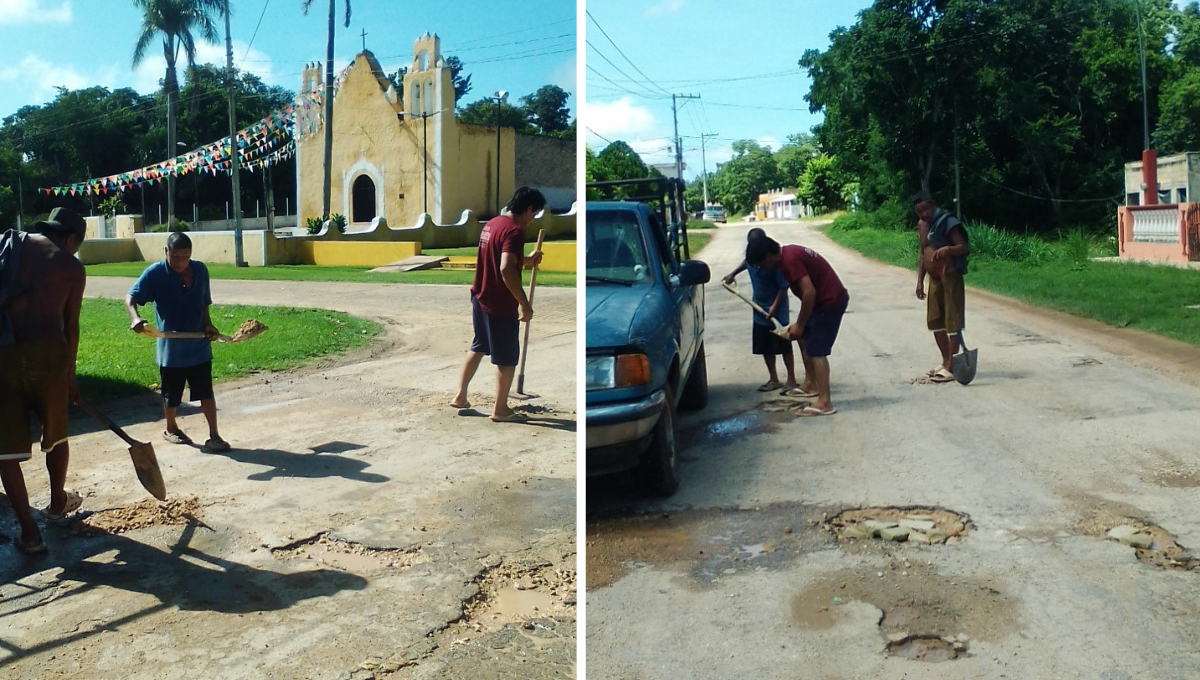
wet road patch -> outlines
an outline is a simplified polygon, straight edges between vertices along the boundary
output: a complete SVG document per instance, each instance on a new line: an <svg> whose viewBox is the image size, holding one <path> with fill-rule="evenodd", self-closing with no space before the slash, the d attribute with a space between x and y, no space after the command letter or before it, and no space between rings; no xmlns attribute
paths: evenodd
<svg viewBox="0 0 1200 680"><path fill-rule="evenodd" d="M834 541L819 525L829 512L819 507L785 503L750 509L705 509L591 521L587 527L587 586L589 590L610 586L633 570L648 566L670 569L684 573L695 587L710 587L719 580L744 572L772 570L785 566L801 555L833 547Z"/></svg>
<svg viewBox="0 0 1200 680"><path fill-rule="evenodd" d="M845 510L824 523L825 528L843 541L880 539L886 541L918 543L927 545L957 542L974 527L967 515L936 507L912 506L908 507L871 507Z"/></svg>
<svg viewBox="0 0 1200 680"><path fill-rule="evenodd" d="M72 522L72 533L79 536L117 535L133 530L156 526L200 524L201 510L197 497L183 497L161 502L154 499L149 499L126 506L80 513L77 522Z"/></svg>
<svg viewBox="0 0 1200 680"><path fill-rule="evenodd" d="M855 601L868 604L880 610L879 629L881 640L894 643L910 638L951 640L965 644L970 639L997 641L1019 628L1018 603L1003 593L993 581L943 575L926 562L892 555L882 568L877 563L829 572L808 584L791 599L792 620L801 630L822 630L832 628L842 620L845 605Z"/></svg>
<svg viewBox="0 0 1200 680"><path fill-rule="evenodd" d="M1200 566L1200 561L1195 558L1182 546L1178 544L1176 537L1164 529L1155 525L1142 523L1133 523L1116 526L1106 532L1107 537L1134 548L1137 559L1146 564L1164 569L1193 570Z"/></svg>
<svg viewBox="0 0 1200 680"><path fill-rule="evenodd" d="M904 636L906 637L888 643L887 648L888 655L909 660L931 662L942 662L956 659L966 652L966 643L958 640L950 640L929 636Z"/></svg>
<svg viewBox="0 0 1200 680"><path fill-rule="evenodd" d="M367 574L388 569L402 569L428 561L428 557L420 550L375 549L359 543L332 539L327 531L277 548L270 548L271 555L278 559L288 561L306 561L344 571L360 574Z"/></svg>

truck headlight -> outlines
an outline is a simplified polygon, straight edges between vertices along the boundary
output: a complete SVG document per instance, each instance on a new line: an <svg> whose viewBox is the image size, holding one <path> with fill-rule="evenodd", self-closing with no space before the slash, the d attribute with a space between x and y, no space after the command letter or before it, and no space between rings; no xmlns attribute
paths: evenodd
<svg viewBox="0 0 1200 680"><path fill-rule="evenodd" d="M611 356L595 356L586 358L586 390L592 390L631 387L645 384L650 381L650 369L647 355L634 353Z"/></svg>

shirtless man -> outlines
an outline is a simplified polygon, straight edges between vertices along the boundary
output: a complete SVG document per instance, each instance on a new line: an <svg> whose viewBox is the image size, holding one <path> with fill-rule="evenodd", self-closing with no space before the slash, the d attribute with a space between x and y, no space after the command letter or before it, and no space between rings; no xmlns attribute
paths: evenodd
<svg viewBox="0 0 1200 680"><path fill-rule="evenodd" d="M86 279L84 267L75 256L84 240L86 224L80 215L62 207L52 211L48 220L34 224L33 233L24 236L18 263L17 294L7 309L14 343L0 347L0 479L22 530L14 545L27 554L45 552L46 546L30 510L29 499L20 464L31 457L32 439L27 412L34 411L41 425L41 449L45 453L51 488L50 505L41 511L48 518L57 519L80 508L80 497L64 489L69 458L67 404L78 400L79 390L76 378L76 362L79 339L79 316Z"/></svg>

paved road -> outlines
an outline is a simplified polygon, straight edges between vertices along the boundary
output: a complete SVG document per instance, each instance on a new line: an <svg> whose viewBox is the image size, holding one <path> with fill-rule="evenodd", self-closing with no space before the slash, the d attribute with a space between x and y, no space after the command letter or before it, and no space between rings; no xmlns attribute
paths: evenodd
<svg viewBox="0 0 1200 680"><path fill-rule="evenodd" d="M1147 523L1170 533L1184 546L1200 547L1200 457L1195 440L1200 401L1196 368L1200 352L1136 333L1118 333L969 292L967 339L979 345L980 373L971 386L914 384L937 359L911 273L866 260L834 245L807 224L762 224L778 241L808 244L827 256L851 291L851 305L831 360L836 416L802 419L761 409L765 369L749 350L749 308L721 289L718 280L740 260L747 224L724 226L701 256L712 265L714 282L708 286L707 347L712 398L707 410L683 418L682 489L666 503L641 502L616 483L591 484L587 502L587 672L591 679L650 680L677 678L1001 678L1194 679L1200 666L1200 571L1167 570L1138 560L1133 550L1104 536L1115 525ZM954 544L928 545L836 540L824 525L842 510L869 506L926 508L960 513L973 527ZM958 639L958 650L943 642L902 642L911 635ZM903 658L904 654L932 659L958 656L940 663Z"/></svg>
<svg viewBox="0 0 1200 680"><path fill-rule="evenodd" d="M447 407L470 336L469 305L464 287L214 281L214 299L221 303L277 304L336 309L373 318L386 325L382 339L370 349L308 367L217 386L222 433L235 450L216 455L162 441L159 402L149 395L105 406L132 436L154 443L180 524L137 504L144 501L120 439L77 421L68 484L85 494L86 519L124 527L147 518L148 526L98 536L79 520L46 528L49 556L24 561L10 545L0 545L0 677L44 680L51 678L571 678L575 667L575 289L539 289L525 386L542 397L523 406L539 417L537 425L494 424L487 420L494 374L484 368L473 385L474 418ZM122 298L132 280L94 277L88 284L90 296ZM24 467L36 503L47 496L45 473L33 462ZM181 428L198 436L205 428L196 408L182 412ZM0 519L7 533L15 522L5 503Z"/></svg>

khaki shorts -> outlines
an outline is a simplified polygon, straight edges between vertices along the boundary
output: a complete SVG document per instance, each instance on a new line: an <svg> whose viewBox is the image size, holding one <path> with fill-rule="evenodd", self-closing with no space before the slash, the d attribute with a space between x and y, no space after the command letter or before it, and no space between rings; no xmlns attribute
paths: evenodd
<svg viewBox="0 0 1200 680"><path fill-rule="evenodd" d="M927 319L928 329L935 332L946 332L953 335L965 327L965 300L963 278L962 274L957 272L948 272L941 281L931 277L927 297Z"/></svg>
<svg viewBox="0 0 1200 680"><path fill-rule="evenodd" d="M31 457L32 441L29 413L35 413L41 427L41 450L46 453L67 440L68 412L68 353L66 343L20 343L0 348L0 460L26 461Z"/></svg>

